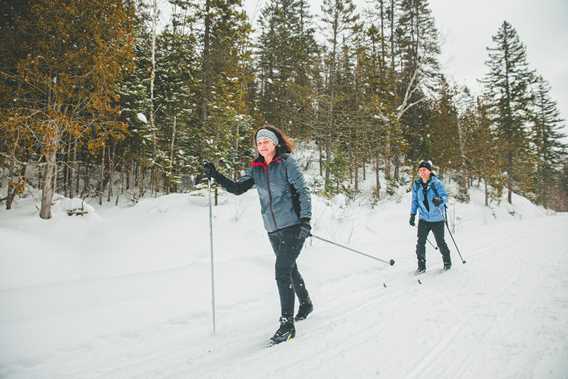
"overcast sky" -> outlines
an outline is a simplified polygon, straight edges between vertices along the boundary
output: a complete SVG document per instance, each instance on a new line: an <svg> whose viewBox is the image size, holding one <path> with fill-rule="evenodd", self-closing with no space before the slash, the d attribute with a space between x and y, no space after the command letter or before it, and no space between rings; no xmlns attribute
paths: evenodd
<svg viewBox="0 0 568 379"><path fill-rule="evenodd" d="M430 4L440 33L443 69L449 77L474 89L480 89L475 79L481 79L488 69L485 63L488 57L486 47L493 46L491 36L495 34L504 20L510 22L517 31L521 40L526 46L529 64L552 85L552 98L557 102L564 119L568 118L568 39L568 2L564 0L467 0L431 0Z"/></svg>

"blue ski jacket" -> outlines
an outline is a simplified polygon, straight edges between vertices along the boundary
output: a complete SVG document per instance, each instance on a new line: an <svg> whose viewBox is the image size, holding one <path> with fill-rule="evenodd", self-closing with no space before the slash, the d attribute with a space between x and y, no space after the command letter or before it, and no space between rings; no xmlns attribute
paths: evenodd
<svg viewBox="0 0 568 379"><path fill-rule="evenodd" d="M217 172L214 177L220 185L233 194L239 195L247 191L255 185L258 192L263 220L265 229L270 233L291 226L300 224L302 219L311 219L311 199L309 190L305 183L304 178L295 159L289 154L276 155L270 165L266 164L263 157L259 156L235 183Z"/></svg>
<svg viewBox="0 0 568 379"><path fill-rule="evenodd" d="M416 214L419 210L419 219L430 222L435 222L444 221L444 207L446 206L448 199L448 195L442 183L435 175L431 175L426 188L426 197L425 196L422 184L422 180L420 178L414 181L412 188L412 193L411 214ZM432 200L436 195L442 199L442 203L437 207L433 204ZM428 210L424 203L425 198L427 199L428 205Z"/></svg>

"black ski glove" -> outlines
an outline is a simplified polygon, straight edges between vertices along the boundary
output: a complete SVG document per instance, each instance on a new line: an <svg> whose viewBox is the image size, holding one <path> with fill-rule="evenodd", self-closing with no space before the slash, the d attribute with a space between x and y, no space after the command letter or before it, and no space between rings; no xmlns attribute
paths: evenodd
<svg viewBox="0 0 568 379"><path fill-rule="evenodd" d="M443 202L441 198L437 196L434 196L432 200L433 204L437 207L439 207L442 203Z"/></svg>
<svg viewBox="0 0 568 379"><path fill-rule="evenodd" d="M409 224L414 227L415 225L415 220L416 214L411 214L410 217Z"/></svg>
<svg viewBox="0 0 568 379"><path fill-rule="evenodd" d="M211 178L215 178L217 174L217 171L215 167L212 162L205 161L203 164L203 169L205 174L209 179Z"/></svg>
<svg viewBox="0 0 568 379"><path fill-rule="evenodd" d="M311 230L310 219L308 218L302 218L299 230L298 237L299 240L304 240L310 236L311 234Z"/></svg>

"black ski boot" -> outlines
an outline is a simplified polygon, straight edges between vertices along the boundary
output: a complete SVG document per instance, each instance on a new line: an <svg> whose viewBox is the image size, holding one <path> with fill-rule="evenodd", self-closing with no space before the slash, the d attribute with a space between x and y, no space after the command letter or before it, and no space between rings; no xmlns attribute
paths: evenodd
<svg viewBox="0 0 568 379"><path fill-rule="evenodd" d="M280 321L280 325L279 329L275 332L274 336L270 340L271 344L278 344L282 342L287 341L295 337L295 333L294 320L290 317L282 317L278 320Z"/></svg>
<svg viewBox="0 0 568 379"><path fill-rule="evenodd" d="M306 319L311 312L312 314L313 308L313 304L309 298L308 299L300 304L298 311L295 317L295 321L300 321Z"/></svg>
<svg viewBox="0 0 568 379"><path fill-rule="evenodd" d="M450 270L452 266L452 264L451 259L449 255L445 255L447 256L443 256L444 268L444 270Z"/></svg>
<svg viewBox="0 0 568 379"><path fill-rule="evenodd" d="M426 265L425 260L420 259L419 261L418 259L418 266L416 272L416 274L421 274L425 272L426 270Z"/></svg>

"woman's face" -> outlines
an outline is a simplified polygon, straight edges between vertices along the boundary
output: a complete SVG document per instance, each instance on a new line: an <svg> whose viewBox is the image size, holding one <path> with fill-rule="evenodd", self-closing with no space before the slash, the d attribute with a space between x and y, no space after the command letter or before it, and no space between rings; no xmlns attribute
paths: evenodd
<svg viewBox="0 0 568 379"><path fill-rule="evenodd" d="M265 159L267 158L271 158L275 155L276 149L276 145L269 139L262 139L257 142L257 149L260 155L262 155Z"/></svg>
<svg viewBox="0 0 568 379"><path fill-rule="evenodd" d="M418 171L420 178L425 182L427 182L429 180L431 173L427 168L423 167L420 167Z"/></svg>

